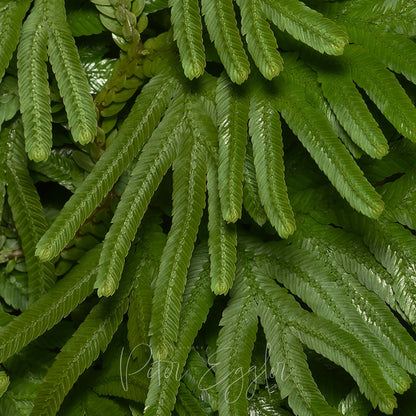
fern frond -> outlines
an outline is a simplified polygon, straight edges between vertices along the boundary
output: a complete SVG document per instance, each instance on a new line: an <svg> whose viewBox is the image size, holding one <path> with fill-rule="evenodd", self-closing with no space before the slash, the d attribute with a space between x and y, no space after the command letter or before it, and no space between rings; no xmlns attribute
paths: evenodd
<svg viewBox="0 0 416 416"><path fill-rule="evenodd" d="M147 13L152 13L169 7L169 3L168 5L169 0L146 0L145 3L145 7L144 12Z"/></svg>
<svg viewBox="0 0 416 416"><path fill-rule="evenodd" d="M0 6L0 81L2 80L13 54L18 44L23 20L27 11L31 5L31 0L25 0L21 1L7 1L4 5Z"/></svg>
<svg viewBox="0 0 416 416"><path fill-rule="evenodd" d="M266 213L271 223L282 238L286 238L293 233L296 227L294 216L290 203L284 176L283 147L283 141L280 120L280 115L277 109L278 103L273 94L269 94L265 91L266 85L259 85L252 93L250 102L249 119L249 131L253 147L254 161L256 172L260 199L264 207Z"/></svg>
<svg viewBox="0 0 416 416"><path fill-rule="evenodd" d="M133 276L126 273L122 285L116 295L108 299L103 299L93 307L87 316L58 354L54 362L48 371L39 389L31 416L54 416L57 412L65 397L81 374L96 360L101 352L105 351L122 320L124 314L128 308L128 297L132 284Z"/></svg>
<svg viewBox="0 0 416 416"><path fill-rule="evenodd" d="M364 89L370 98L377 106L387 119L391 122L398 132L413 141L416 141L416 109L408 96L392 72L387 70L383 65L373 58L359 45L349 45L345 50L344 55L351 67L351 73L354 80L360 87Z"/></svg>
<svg viewBox="0 0 416 416"><path fill-rule="evenodd" d="M233 283L235 275L235 268L237 253L236 249L237 241L236 225L226 223L222 217L221 208L218 190L219 188L217 163L210 159L208 161L207 185L208 191L208 223L209 237L208 242L210 254L211 268L211 289L217 295L227 294Z"/></svg>
<svg viewBox="0 0 416 416"><path fill-rule="evenodd" d="M73 310L88 296L92 293L101 245L84 255L79 264L74 267L64 278L59 281L45 294L35 302L25 311L15 318L7 325L0 328L0 362L3 362L20 350L25 346L51 328L59 322Z"/></svg>
<svg viewBox="0 0 416 416"><path fill-rule="evenodd" d="M244 164L243 179L243 204L245 209L253 220L260 226L263 226L266 222L268 218L260 199L258 186L255 169L253 151L251 142L248 142L246 148L246 152Z"/></svg>
<svg viewBox="0 0 416 416"><path fill-rule="evenodd" d="M28 276L29 298L30 303L34 301L47 291L55 283L54 268L51 262L41 263L35 255L36 244L47 228L47 224L39 196L30 176L27 166L27 162L24 144L23 130L20 122L15 122L12 127L2 132L2 140L7 140L6 169L6 176L8 200L19 236L21 240L24 253Z"/></svg>
<svg viewBox="0 0 416 416"><path fill-rule="evenodd" d="M343 415L348 416L367 416L372 409L371 403L367 400L364 397L355 386L351 391L338 405L338 411L342 413Z"/></svg>
<svg viewBox="0 0 416 416"><path fill-rule="evenodd" d="M178 330L178 337L175 349L167 361L155 361L152 368L151 384L150 385L145 405L145 416L169 416L173 410L180 381L179 375L182 373L188 355L194 340L199 330L206 319L210 308L213 302L213 295L210 289L210 279L208 247L205 245L199 245L195 250L189 268L186 285L183 297Z"/></svg>
<svg viewBox="0 0 416 416"><path fill-rule="evenodd" d="M283 60L277 49L278 47L274 34L270 27L262 10L260 0L236 0L241 12L241 21L242 33L246 38L248 49L256 65L264 77L270 80L279 74L283 68Z"/></svg>
<svg viewBox="0 0 416 416"><path fill-rule="evenodd" d="M384 207L382 199L368 182L351 156L335 135L327 121L316 109L309 105L305 105L302 91L295 84L283 81L277 82L279 109L285 120L318 165L339 192L350 204L355 209L372 218L379 217Z"/></svg>
<svg viewBox="0 0 416 416"><path fill-rule="evenodd" d="M217 112L217 120L219 132L219 155L218 170L219 192L223 217L228 222L236 222L241 216L243 197L243 177L245 152L247 140L247 127L249 107L249 100L246 93L243 89L232 84L226 75L222 74L218 80L216 96Z"/></svg>
<svg viewBox="0 0 416 416"><path fill-rule="evenodd" d="M97 129L97 125L95 108L92 97L89 93L90 88L82 66L72 33L66 21L65 4L64 0L52 0L48 2L48 14L53 17L53 21L47 20L50 25L49 29L48 44L48 54L64 103L68 118L68 121L74 140L84 145L93 141L96 135Z"/></svg>
<svg viewBox="0 0 416 416"><path fill-rule="evenodd" d="M201 416L207 416L207 411L201 407L201 401L196 398L187 387L184 383L181 383L179 387L177 400L175 410L179 416L186 416L190 415Z"/></svg>
<svg viewBox="0 0 416 416"><path fill-rule="evenodd" d="M88 218L110 190L121 174L136 155L141 147L158 123L170 100L172 95L178 86L177 81L174 77L168 76L164 71L152 79L143 89L129 115L123 124L116 138L96 164L90 174L65 205L54 222L38 243L36 254L43 261L52 259L68 244L84 221Z"/></svg>
<svg viewBox="0 0 416 416"><path fill-rule="evenodd" d="M296 0L281 0L277 2L270 0L261 0L262 7L267 17L271 19L274 24L278 26L280 30L287 31L290 35L320 52L332 55L342 55L344 47L348 42L348 35L341 27L329 19L324 17L318 12L308 7L300 1Z"/></svg>
<svg viewBox="0 0 416 416"><path fill-rule="evenodd" d="M185 76L190 79L197 78L204 72L205 64L205 55L202 37L202 26L199 7L198 0L170 0L169 4L171 8L171 19L173 28L174 38L177 42L181 58L183 68Z"/></svg>
<svg viewBox="0 0 416 416"><path fill-rule="evenodd" d="M246 394L248 387L248 378L252 352L256 336L258 323L257 314L257 307L252 289L240 275L252 272L245 261L243 267L238 263L235 283L230 294L231 298L227 305L220 322L221 329L217 340L216 361L216 384L218 392L218 409L220 414L226 416L240 416L247 415L248 400Z"/></svg>
<svg viewBox="0 0 416 416"><path fill-rule="evenodd" d="M382 411L390 414L397 405L393 390L389 386L383 376L373 354L359 341L352 335L326 319L318 317L301 309L290 295L282 288L263 275L262 269L256 268L255 272L261 301L259 305L260 315L268 343L272 364L278 358L282 357L282 351L276 351L279 345L284 352L290 347L290 354L300 354L299 346L293 345L282 345L278 340L282 333L289 332L286 336L295 336L310 348L346 369L352 376L366 396L374 405L378 405ZM305 402L303 398L297 395L291 399L287 385L283 388L279 385L283 396L289 395L289 404L296 411L296 406L305 406L302 414L314 414L310 403ZM325 414L327 405L318 399L325 408L318 414ZM302 376L309 372L306 367L302 372ZM338 414L332 408L330 414ZM286 321L286 329L281 323ZM296 364L301 365L299 357ZM287 360L278 359L277 363Z"/></svg>
<svg viewBox="0 0 416 416"><path fill-rule="evenodd" d="M17 62L19 74L18 81L19 88L20 106L25 133L26 149L29 158L37 162L46 160L50 153L52 145L52 123L47 67L46 63L47 59L48 23L43 9L45 6L43 2L36 2L30 14L23 24L20 41L17 51Z"/></svg>
<svg viewBox="0 0 416 416"><path fill-rule="evenodd" d="M100 267L96 283L98 296L111 296L117 288L122 272L125 258L129 250L132 241L153 195L173 161L178 151L180 136L183 131L184 104L183 97L179 97L168 109L163 119L146 144L132 172L131 177L118 206L112 220L112 225L105 238L102 254L100 258Z"/></svg>
<svg viewBox="0 0 416 416"><path fill-rule="evenodd" d="M202 144L194 134L192 127L188 127L180 149L178 158L173 162L173 193L172 224L162 256L159 272L155 284L151 324L151 342L152 352L157 359L166 359L171 353L177 337L181 306L181 299L185 285L187 271L192 254L205 203L206 179L207 166L206 151Z"/></svg>
<svg viewBox="0 0 416 416"><path fill-rule="evenodd" d="M213 42L228 75L232 81L238 84L242 84L247 78L250 72L250 63L244 50L237 24L233 7L232 0L201 0L202 11L210 37Z"/></svg>
<svg viewBox="0 0 416 416"><path fill-rule="evenodd" d="M361 95L354 85L353 81L349 76L342 73L334 73L327 71L319 71L319 79L321 83L323 93L329 102L337 118L351 138L357 145L373 158L381 158L387 154L388 150L388 145L387 140L384 136L366 105Z"/></svg>

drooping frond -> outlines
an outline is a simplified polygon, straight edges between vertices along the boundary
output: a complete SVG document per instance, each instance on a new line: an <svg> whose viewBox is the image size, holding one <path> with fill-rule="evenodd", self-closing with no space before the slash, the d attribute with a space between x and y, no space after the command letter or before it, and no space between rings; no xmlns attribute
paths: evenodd
<svg viewBox="0 0 416 416"><path fill-rule="evenodd" d="M145 7L144 12L146 13L150 13L158 11L168 7L170 5L168 4L169 0L146 0L145 3Z"/></svg>
<svg viewBox="0 0 416 416"><path fill-rule="evenodd" d="M241 12L241 21L242 33L246 38L248 49L256 65L264 77L270 80L279 74L283 68L283 60L277 49L278 47L274 34L270 27L262 10L261 5L261 0L236 0Z"/></svg>
<svg viewBox="0 0 416 416"><path fill-rule="evenodd" d="M377 124L360 94L349 75L341 72L333 71L319 71L319 79L321 83L322 90L337 118L340 122L353 141L370 156L376 158L381 158L387 154L388 150L388 144L386 139Z"/></svg>
<svg viewBox="0 0 416 416"><path fill-rule="evenodd" d="M130 292L134 275L125 273L120 290L111 298L101 299L99 303L93 307L87 316L58 354L53 364L49 369L39 389L31 416L54 416L71 388L80 376L98 357L101 352L105 351L122 320L124 314L128 308L128 296Z"/></svg>
<svg viewBox="0 0 416 416"><path fill-rule="evenodd" d="M53 16L53 20L48 19L47 23L48 39L48 53L51 64L57 80L59 89L63 99L68 119L69 126L74 139L82 145L92 142L96 136L97 126L95 108L92 97L89 93L89 85L79 58L78 52L70 29L66 21L65 6L64 0L50 0L47 6L49 9L48 16Z"/></svg>
<svg viewBox="0 0 416 416"><path fill-rule="evenodd" d="M47 58L48 24L44 10L45 4L41 1L37 1L30 14L23 24L21 36L17 52L17 61L19 73L18 81L19 85L20 109L24 127L27 153L29 158L37 162L47 160L52 146L52 131L49 89L47 68L46 64Z"/></svg>
<svg viewBox="0 0 416 416"><path fill-rule="evenodd" d="M247 78L250 72L250 64L244 49L238 28L233 7L232 0L201 0L202 11L209 34L216 48L220 58L232 82L239 84L243 83Z"/></svg>
<svg viewBox="0 0 416 416"><path fill-rule="evenodd" d="M228 222L236 222L241 216L243 197L243 183L244 159L247 140L247 127L249 107L249 100L245 91L241 88L233 85L224 73L218 80L216 96L217 112L217 120L219 132L219 153L218 170L219 192L223 217Z"/></svg>
<svg viewBox="0 0 416 416"><path fill-rule="evenodd" d="M345 50L345 58L350 66L352 77L359 87L363 88L371 99L385 116L401 134L412 141L416 141L416 109L401 85L394 75L384 67L381 63L374 59L360 45L349 45Z"/></svg>
<svg viewBox="0 0 416 416"><path fill-rule="evenodd" d="M277 109L278 103L273 94L269 94L264 90L268 87L273 90L273 85L259 85L254 90L251 96L250 102L249 119L249 131L253 147L254 161L260 199L264 207L266 213L271 223L282 238L286 238L293 233L296 227L293 212L289 200L284 175L283 148L283 143L280 119L280 115Z"/></svg>
<svg viewBox="0 0 416 416"><path fill-rule="evenodd" d="M342 399L338 405L338 411L346 416L367 416L372 408L371 403L360 393L359 389L355 387L344 399Z"/></svg>
<svg viewBox="0 0 416 416"><path fill-rule="evenodd" d="M28 276L29 298L29 302L33 302L49 289L55 282L54 270L53 265L49 262L42 263L35 255L35 249L37 243L47 227L45 216L40 201L39 196L30 176L27 166L27 161L24 146L23 130L20 122L15 122L11 128L3 131L1 139L7 142L3 146L7 149L5 166L6 170L5 178L7 185L8 202L12 211L13 217L22 245L25 256L25 260Z"/></svg>
<svg viewBox="0 0 416 416"><path fill-rule="evenodd" d="M31 4L31 0L14 1L10 0L0 6L0 82L2 79L6 69L18 44L23 20L27 11Z"/></svg>
<svg viewBox="0 0 416 416"><path fill-rule="evenodd" d="M83 257L78 265L73 268L65 277L58 282L44 295L35 302L25 311L15 318L7 325L0 329L0 338L1 342L0 351L0 362L3 362L39 336L51 328L59 322L81 303L88 296L92 293L101 246L92 250Z"/></svg>
<svg viewBox="0 0 416 416"><path fill-rule="evenodd" d="M199 330L206 319L209 310L213 302L213 295L210 289L210 283L209 260L208 249L206 245L202 245L197 247L194 252L188 272L187 281L183 297L178 330L178 337L174 351L168 360L157 361L153 362L151 381L145 406L145 416L169 416L173 410L181 378L177 375L181 375L193 342ZM160 377L163 373L167 377Z"/></svg>
<svg viewBox="0 0 416 416"><path fill-rule="evenodd" d="M185 76L191 79L199 77L204 72L205 64L205 54L202 36L202 26L199 7L198 0L170 0L169 4L171 8L171 17L175 41L177 41Z"/></svg>
<svg viewBox="0 0 416 416"><path fill-rule="evenodd" d="M187 271L192 254L199 226L205 205L206 177L207 168L206 151L201 142L193 130L191 126L187 126L185 131L178 158L173 162L173 193L172 224L162 256L159 272L155 284L151 324L151 342L152 352L156 359L166 359L171 353L177 338L180 315L182 294L185 287Z"/></svg>
<svg viewBox="0 0 416 416"><path fill-rule="evenodd" d="M345 46L348 42L348 35L343 29L331 20L326 18L316 11L308 7L300 1L296 0L282 0L278 1L266 0L261 0L262 7L266 15L283 31L287 31L290 35L320 52L332 55L342 55Z"/></svg>
<svg viewBox="0 0 416 416"><path fill-rule="evenodd" d="M339 192L355 209L372 218L378 217L382 212L384 205L380 196L368 182L350 154L338 139L324 116L311 105L306 104L302 90L293 83L280 77L279 83L277 81L279 110L285 120L318 165Z"/></svg>
<svg viewBox="0 0 416 416"><path fill-rule="evenodd" d="M211 157L208 161L207 183L208 193L208 223L209 237L208 242L210 254L211 268L211 289L217 295L226 294L233 285L237 252L236 253L237 238L236 225L231 223L226 223L222 216L221 208L218 190L219 189L217 163Z"/></svg>
<svg viewBox="0 0 416 416"><path fill-rule="evenodd" d="M116 138L96 164L90 174L66 204L52 225L38 243L36 254L44 261L54 258L68 243L82 224L88 218L110 190L121 174L136 155L139 150L159 121L170 100L172 95L178 86L177 81L174 77L167 76L164 71L152 79L143 89L131 111L120 130Z"/></svg>
<svg viewBox="0 0 416 416"><path fill-rule="evenodd" d="M258 324L257 309L253 291L240 274L252 273L249 266L238 264L236 280L230 294L231 298L223 314L220 324L222 328L217 339L216 362L216 385L218 392L218 409L220 414L226 416L240 416L247 415L248 400L246 395L249 381L248 377L252 351L254 346Z"/></svg>
<svg viewBox="0 0 416 416"><path fill-rule="evenodd" d="M197 399L187 387L184 383L181 383L179 387L176 405L175 406L175 410L178 416L186 416L190 415L201 416L206 416L207 412L202 406L201 401Z"/></svg>
<svg viewBox="0 0 416 416"><path fill-rule="evenodd" d="M254 163L253 149L250 141L246 147L246 152L244 164L243 181L243 204L245 209L253 220L259 225L262 226L267 222L267 215L262 204L259 196L259 192Z"/></svg>
<svg viewBox="0 0 416 416"><path fill-rule="evenodd" d="M117 288L122 272L125 258L138 228L153 195L173 161L178 151L179 143L183 129L182 121L184 114L184 108L183 97L179 97L169 108L163 119L146 144L132 172L131 177L122 197L112 221L113 224L106 236L100 261L100 267L96 284L99 296L111 296Z"/></svg>

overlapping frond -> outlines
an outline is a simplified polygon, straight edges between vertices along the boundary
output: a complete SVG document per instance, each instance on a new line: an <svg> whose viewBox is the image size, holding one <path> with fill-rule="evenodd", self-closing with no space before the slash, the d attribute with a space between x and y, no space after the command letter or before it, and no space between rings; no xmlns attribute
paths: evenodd
<svg viewBox="0 0 416 416"><path fill-rule="evenodd" d="M21 240L24 253L28 276L29 302L33 302L48 290L55 283L54 269L52 263L48 262L40 262L35 255L35 251L36 245L42 235L46 230L47 226L45 216L40 201L39 196L30 176L27 166L27 160L24 147L23 129L19 122L15 122L9 129L3 131L1 140L5 142L2 147L6 154L5 170L6 170L5 178L7 185L8 202L12 211L14 221Z"/></svg>
<svg viewBox="0 0 416 416"><path fill-rule="evenodd" d="M220 58L232 82L239 84L243 83L247 78L250 72L250 66L249 61L244 49L237 24L234 11L232 0L201 0L202 12L204 16L206 25L211 39L215 45Z"/></svg>
<svg viewBox="0 0 416 416"><path fill-rule="evenodd" d="M0 82L2 79L6 69L18 44L23 20L27 11L31 4L31 0L16 1L10 0L0 6Z"/></svg>
<svg viewBox="0 0 416 416"><path fill-rule="evenodd" d="M184 115L184 106L183 97L179 97L169 108L163 119L146 144L132 172L127 186L123 194L112 221L112 226L106 236L100 261L100 267L96 284L99 296L111 296L117 288L122 272L125 258L138 228L153 195L173 161L178 151L180 139L183 132L182 120Z"/></svg>
<svg viewBox="0 0 416 416"><path fill-rule="evenodd" d="M35 302L25 311L15 318L7 325L0 329L0 337L1 341L0 354L0 362L3 362L59 322L81 303L88 296L92 293L99 255L101 246L92 250L83 257L78 265L74 267L71 271L45 294Z"/></svg>
<svg viewBox="0 0 416 416"><path fill-rule="evenodd" d="M187 271L192 254L199 226L205 205L206 177L207 168L206 151L203 145L195 134L191 126L186 126L178 157L173 163L173 193L172 224L163 253L157 278L155 284L151 324L151 345L154 356L160 360L166 359L171 353L177 338L180 315L182 293L185 287Z"/></svg>
<svg viewBox="0 0 416 416"><path fill-rule="evenodd" d="M173 93L177 87L177 80L171 76L165 77L167 73L163 72L151 80L144 88L118 134L117 139L113 141L111 145L96 164L93 170L63 208L54 222L38 243L37 254L41 260L48 260L54 258L68 243L73 237L78 229L100 203L135 156L143 144L153 131L171 99Z"/></svg>
<svg viewBox="0 0 416 416"><path fill-rule="evenodd" d="M178 335L176 346L168 360L157 361L153 362L151 381L145 406L145 416L155 416L170 415L174 407L177 393L181 379L176 374L181 374L193 342L199 330L206 319L209 310L213 302L213 295L210 288L209 269L209 260L208 249L206 245L201 245L196 248L189 268L186 285L182 300L182 304L178 329ZM167 377L160 377L163 373Z"/></svg>

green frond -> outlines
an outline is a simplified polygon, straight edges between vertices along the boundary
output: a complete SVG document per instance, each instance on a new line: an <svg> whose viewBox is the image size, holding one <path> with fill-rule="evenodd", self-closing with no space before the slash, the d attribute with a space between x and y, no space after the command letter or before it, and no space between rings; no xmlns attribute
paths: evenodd
<svg viewBox="0 0 416 416"><path fill-rule="evenodd" d="M216 362L215 372L216 376L216 385L218 392L218 409L220 414L226 416L240 416L247 415L248 402L246 394L248 388L251 357L256 337L258 321L257 316L257 307L254 297L254 293L240 275L251 273L249 266L243 259L244 265L238 264L236 280L230 294L231 298L227 305L220 322L221 329L217 339Z"/></svg>
<svg viewBox="0 0 416 416"><path fill-rule="evenodd" d="M201 0L202 12L204 16L208 32L229 77L234 83L241 84L246 80L250 72L250 64L244 49L237 25L232 0Z"/></svg>
<svg viewBox="0 0 416 416"><path fill-rule="evenodd" d="M101 202L122 173L137 154L139 150L155 128L178 86L177 81L174 77L166 76L166 72L162 71L159 75L155 76L143 89L129 115L119 131L117 136L96 164L90 174L65 205L54 222L38 243L36 254L44 261L54 258L68 243L73 237L79 228Z"/></svg>
<svg viewBox="0 0 416 416"><path fill-rule="evenodd" d="M64 103L69 125L74 139L82 145L92 142L95 138L97 130L97 125L95 108L92 97L89 93L90 88L82 66L72 33L66 21L65 6L64 0L52 0L48 2L49 15L53 17L53 21L48 20L48 54Z"/></svg>
<svg viewBox="0 0 416 416"><path fill-rule="evenodd" d="M352 77L359 87L363 88L371 99L377 106L384 115L402 135L411 140L416 142L416 109L407 94L394 75L375 59L368 54L363 48L358 45L349 45L345 50L344 56L350 66Z"/></svg>
<svg viewBox="0 0 416 416"><path fill-rule="evenodd" d="M280 119L280 115L278 111L278 102L273 94L269 94L264 90L268 87L273 90L273 86L262 85L258 85L253 92L250 100L249 121L249 131L253 147L254 161L260 199L267 215L271 223L282 238L286 238L294 232L296 227L294 216L287 192L284 174L283 149L283 140Z"/></svg>
<svg viewBox="0 0 416 416"><path fill-rule="evenodd" d="M318 76L322 86L322 90L337 118L352 140L371 157L380 159L388 153L388 143L377 123L374 119L363 99L350 76L339 72L320 71Z"/></svg>
<svg viewBox="0 0 416 416"><path fill-rule="evenodd" d="M249 100L245 91L240 87L233 85L225 74L222 74L218 80L216 96L218 133L219 137L219 155L218 170L219 192L223 217L228 222L236 222L241 216L243 197L243 181L244 161L247 138L247 127L249 108Z"/></svg>
<svg viewBox="0 0 416 416"><path fill-rule="evenodd" d="M169 0L146 0L145 3L145 7L144 12L147 13L152 13L169 7Z"/></svg>
<svg viewBox="0 0 416 416"><path fill-rule="evenodd" d="M199 7L198 0L170 0L169 4L171 8L171 16L174 38L177 42L185 75L188 79L198 78L204 72L205 64L205 55L202 34L202 26Z"/></svg>
<svg viewBox="0 0 416 416"><path fill-rule="evenodd" d="M246 148L246 152L244 164L243 179L243 204L245 209L253 220L260 226L263 226L266 222L268 218L260 199L259 192L254 163L253 149L252 148L251 142L248 142Z"/></svg>
<svg viewBox="0 0 416 416"><path fill-rule="evenodd" d="M412 82L416 84L416 47L415 42L403 35L384 31L375 25L365 25L365 30L363 25L349 19L345 21L348 26L348 31L350 35L351 41L363 45L368 52L390 69L403 75Z"/></svg>
<svg viewBox="0 0 416 416"><path fill-rule="evenodd" d="M112 338L122 321L124 313L128 310L128 296L131 289L133 277L126 274L117 293L110 298L101 299L98 304L93 307L87 316L60 351L45 377L39 389L31 416L54 416L68 393L81 374L97 359L101 352L105 351Z"/></svg>
<svg viewBox="0 0 416 416"><path fill-rule="evenodd" d="M320 52L332 55L341 55L346 44L348 44L348 35L343 29L331 20L323 16L318 12L308 7L300 1L296 0L279 0L278 2L271 0L261 0L262 7L267 17L283 31L287 31L290 35Z"/></svg>
<svg viewBox="0 0 416 416"><path fill-rule="evenodd" d="M0 399L7 390L10 383L9 377L5 371L0 371Z"/></svg>
<svg viewBox="0 0 416 416"><path fill-rule="evenodd" d="M146 221L143 226L139 231L139 244L135 246L134 256L138 258L137 265L130 261L130 264L134 264L135 283L131 293L128 313L127 334L132 355L140 363L146 363L150 356L148 335L151 315L152 301L152 283L156 277L161 257L166 240L166 236L161 230L158 224L159 218L150 219L150 224Z"/></svg>
<svg viewBox="0 0 416 416"><path fill-rule="evenodd" d="M181 383L179 387L177 400L175 410L179 416L186 416L190 415L201 416L206 416L207 412L201 405L201 401L196 398L187 387L184 383Z"/></svg>
<svg viewBox="0 0 416 416"><path fill-rule="evenodd" d="M187 126L179 153L173 164L173 193L172 224L161 260L159 272L155 284L151 324L150 328L151 334L151 346L153 354L156 359L165 359L171 354L177 338L181 306L181 300L186 280L187 271L192 254L199 226L205 205L206 177L207 168L206 153L202 143L193 134L193 129Z"/></svg>
<svg viewBox="0 0 416 416"><path fill-rule="evenodd" d="M29 163L30 170L39 173L49 179L60 184L72 192L80 185L84 177L84 172L77 164L72 157L73 151L69 148L61 148L59 149L52 149L50 156L46 161L35 163L33 162Z"/></svg>
<svg viewBox="0 0 416 416"><path fill-rule="evenodd" d="M209 235L208 242L210 254L211 268L211 289L217 295L226 295L233 284L235 274L235 268L237 253L236 249L237 239L236 225L225 222L222 216L218 188L219 190L217 163L209 158L208 163L207 181L208 197L208 225Z"/></svg>
<svg viewBox="0 0 416 416"><path fill-rule="evenodd" d="M336 136L325 117L311 105L305 105L304 95L301 89L291 82L280 80L277 84L278 92L279 110L285 120L318 165L339 192L350 204L354 208L360 212L372 218L377 218L381 213L384 207L383 201L368 181L350 154Z"/></svg>
<svg viewBox="0 0 416 416"><path fill-rule="evenodd" d="M50 153L52 145L52 131L50 101L47 66L47 46L49 29L42 2L36 2L30 14L23 24L19 45L17 51L18 79L20 103L20 109L24 127L27 153L29 158L37 162L46 160Z"/></svg>
<svg viewBox="0 0 416 416"><path fill-rule="evenodd" d="M15 1L11 0L6 2L4 5L0 6L0 82L3 77L15 50L18 44L23 20L32 1L28 0Z"/></svg>
<svg viewBox="0 0 416 416"><path fill-rule="evenodd" d="M338 411L346 416L367 416L372 409L371 403L367 400L365 398L360 392L358 388L354 387L351 391L338 405Z"/></svg>
<svg viewBox="0 0 416 416"><path fill-rule="evenodd" d="M261 0L236 0L241 12L241 27L242 33L246 38L248 49L256 65L264 77L270 80L279 74L283 68L283 60L277 49L278 47L274 34L270 27L262 10L261 5Z"/></svg>
<svg viewBox="0 0 416 416"><path fill-rule="evenodd" d="M182 301L176 346L168 360L162 361L156 361L153 363L151 381L145 405L145 416L169 416L174 408L176 397L180 382L180 378L188 355L195 338L199 330L206 319L214 297L210 289L210 279L208 247L205 245L196 246L189 268L186 285Z"/></svg>
<svg viewBox="0 0 416 416"><path fill-rule="evenodd" d="M368 221L363 224L362 232L364 236L364 241L376 258L387 270L393 278L393 288L398 306L412 324L416 323L416 301L415 278L413 262L413 258L416 247L416 243L414 237L411 232L403 227L399 224L383 221L372 222Z"/></svg>
<svg viewBox="0 0 416 416"><path fill-rule="evenodd" d="M112 225L106 235L100 261L100 267L97 278L96 284L98 296L111 296L117 288L123 271L124 261L137 230L153 195L172 163L178 151L179 144L183 130L184 104L183 97L180 97L169 107L162 121L153 133L151 137L144 147L142 152L133 170L129 181L112 220Z"/></svg>
<svg viewBox="0 0 416 416"><path fill-rule="evenodd" d="M59 281L45 294L35 302L25 311L15 318L7 325L0 328L0 362L3 362L32 341L44 333L58 323L81 303L88 296L92 293L94 280L96 272L101 245L83 256L79 264L74 267L64 278Z"/></svg>
<svg viewBox="0 0 416 416"><path fill-rule="evenodd" d="M282 356L282 352L272 352L279 345L277 338L283 333L288 332L310 348L346 369L351 375L374 406L378 405L382 411L390 414L397 405L393 390L387 383L372 352L354 336L330 321L303 310L286 291L264 275L261 268L256 267L255 272L261 300L259 305L260 315L268 342L272 365L274 360L271 358L274 354ZM291 401L289 394L289 404L296 413L295 402L299 397ZM296 350L293 345L280 346L284 351L288 348ZM313 410L306 408L302 414L313 414ZM286 396L287 387L281 388L282 396ZM286 328L282 325L282 321L286 323ZM268 321L278 321L272 324ZM277 362L285 362L281 359ZM319 414L327 414L320 411Z"/></svg>
<svg viewBox="0 0 416 416"><path fill-rule="evenodd" d="M28 276L29 298L30 303L34 301L51 287L55 281L54 270L53 265L49 262L41 263L35 255L35 251L36 245L40 238L47 228L47 224L39 196L30 176L27 166L27 161L24 146L23 128L19 122L15 122L11 128L3 131L1 135L3 140L7 141L6 170L6 176L8 200L13 216L14 221L20 238L25 256L25 260Z"/></svg>

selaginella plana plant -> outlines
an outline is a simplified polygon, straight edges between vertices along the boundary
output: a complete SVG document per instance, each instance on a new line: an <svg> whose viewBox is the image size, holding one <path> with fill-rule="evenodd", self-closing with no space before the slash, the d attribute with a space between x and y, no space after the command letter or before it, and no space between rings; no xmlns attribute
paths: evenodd
<svg viewBox="0 0 416 416"><path fill-rule="evenodd" d="M0 0L0 266L0 416L229 415L365 416L387 414L409 416L416 403L416 344L413 337L416 320L416 168L416 109L412 101L416 94L416 2L399 0L300 1L296 0Z"/></svg>

